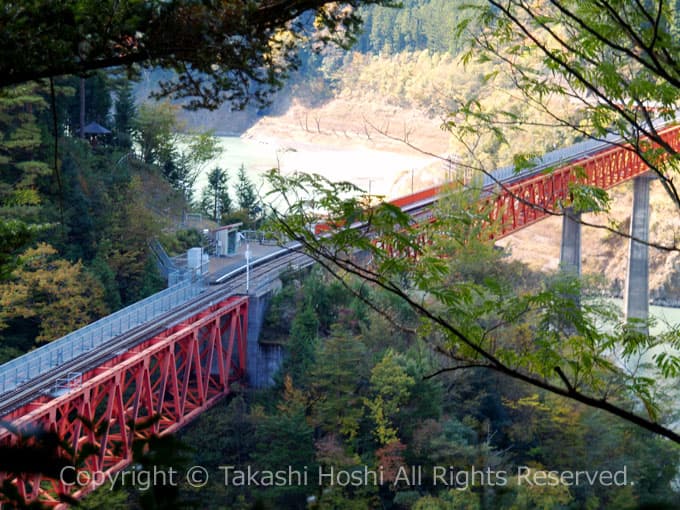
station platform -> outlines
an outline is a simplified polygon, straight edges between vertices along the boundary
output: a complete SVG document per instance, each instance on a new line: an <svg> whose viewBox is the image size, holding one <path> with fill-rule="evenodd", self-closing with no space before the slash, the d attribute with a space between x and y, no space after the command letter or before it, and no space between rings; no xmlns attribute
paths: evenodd
<svg viewBox="0 0 680 510"><path fill-rule="evenodd" d="M208 278L211 283L215 283L217 279L233 270L243 267L246 263L245 253L246 251L246 244L242 243L235 254L233 255L219 257L211 256L209 260L208 269ZM260 258L282 249L282 247L276 244L261 244L257 241L249 242L250 256L250 260L251 264Z"/></svg>

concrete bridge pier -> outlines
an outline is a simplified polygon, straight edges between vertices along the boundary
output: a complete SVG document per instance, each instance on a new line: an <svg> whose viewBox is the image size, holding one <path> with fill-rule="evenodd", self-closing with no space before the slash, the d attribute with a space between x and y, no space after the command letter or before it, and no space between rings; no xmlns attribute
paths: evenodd
<svg viewBox="0 0 680 510"><path fill-rule="evenodd" d="M648 245L630 238L627 275L624 296L624 307L627 320L634 319L647 320L649 312L649 252ZM634 238L647 243L649 239L649 218L650 214L649 199L650 181L655 178L652 173L634 178L633 205L630 228L630 235ZM636 328L646 335L648 331L646 324L640 324Z"/></svg>
<svg viewBox="0 0 680 510"><path fill-rule="evenodd" d="M562 234L560 250L560 271L566 276L579 278L581 275L581 213L574 211L572 207L564 208L562 227ZM576 291L567 293L564 297L568 299L576 308L580 307L580 294L577 289ZM565 324L569 330L573 330L573 326L567 321Z"/></svg>
<svg viewBox="0 0 680 510"><path fill-rule="evenodd" d="M248 326L247 341L247 375L249 385L253 388L264 388L271 387L274 382L274 377L279 370L283 362L285 351L283 345L261 343L260 339L263 322L273 291L271 285L249 292Z"/></svg>
<svg viewBox="0 0 680 510"><path fill-rule="evenodd" d="M578 276L581 276L581 213L575 211L570 207L564 209L562 228L562 234L560 252L560 267L562 271Z"/></svg>

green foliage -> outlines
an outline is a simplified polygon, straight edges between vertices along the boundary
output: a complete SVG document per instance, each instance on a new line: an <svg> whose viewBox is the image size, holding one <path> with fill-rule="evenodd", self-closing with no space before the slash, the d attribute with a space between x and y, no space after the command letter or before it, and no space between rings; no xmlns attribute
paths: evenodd
<svg viewBox="0 0 680 510"><path fill-rule="evenodd" d="M122 308L122 304L120 292L116 279L116 275L114 271L106 261L102 254L100 252L94 259L91 264L91 269L93 273L102 284L104 292L104 299L109 310L117 310Z"/></svg>
<svg viewBox="0 0 680 510"><path fill-rule="evenodd" d="M0 282L9 278L13 270L17 268L20 262L19 251L29 243L36 234L38 229L23 222L15 220L0 220Z"/></svg>
<svg viewBox="0 0 680 510"><path fill-rule="evenodd" d="M157 274L147 266L148 240L157 227L147 208L147 198L142 175L132 180L129 165L122 163L121 155L105 145L95 148L67 135L74 134L79 114L78 86L68 86L68 78L55 83L55 101L59 139L57 168L48 142L54 133L53 119L45 111L50 99L47 91L36 84L3 89L0 94L0 258L0 276L3 299L7 300L3 309L5 352L19 352L30 348L36 340L52 339L101 315L107 309L117 309L125 302L160 288L158 281L151 281L149 275ZM88 114L102 123L109 111L112 81L102 75L94 75L86 84ZM42 271L32 266L20 268L21 254L33 240L46 241L57 251L41 259L56 272L48 281L36 284L30 280ZM90 306L78 302L84 287L91 287ZM49 317L39 318L44 306ZM27 293L31 286L34 294ZM45 291L42 297L35 294ZM59 286L58 291L49 286Z"/></svg>
<svg viewBox="0 0 680 510"><path fill-rule="evenodd" d="M7 327L8 320L37 321L39 333L35 341L44 342L53 340L89 323L107 313L103 300L103 291L100 285L83 267L81 263L72 264L67 261L56 257L57 252L52 246L41 244L36 248L28 250L22 254L24 263L12 279L0 286L0 327Z"/></svg>
<svg viewBox="0 0 680 510"><path fill-rule="evenodd" d="M317 176L295 175L287 179L274 172L269 176L288 209L273 215L279 229L323 259L363 300L351 298L341 284L315 279L296 289L288 285L274 300L270 322L287 341L290 353L279 388L268 393L262 406L252 404L253 395L237 395L220 415L205 415L194 436L200 463L246 465L269 469L323 465L350 468L387 462L393 467L401 462L454 466L458 471L487 465L499 469L529 464L537 470L629 467L637 485L623 488L480 488L453 492L425 480L419 500L387 487L355 489L330 488L318 493L318 508L360 508L411 505L415 508L616 508L678 498L670 483L677 474L679 450L670 442L651 438L636 428L554 395L589 398L588 404L627 413L645 408L653 425L665 426L666 410L652 378L624 371L610 360L615 348L629 361L650 354L669 384L677 383L678 361L673 351L657 351L664 344L678 349L677 331L655 338L635 333L602 304L589 301L577 308L572 299L583 284L568 278L548 278L506 261L483 236L493 230L476 194L452 192L439 206L434 223L414 225L409 217L387 203L372 204L349 183L331 183ZM320 74L318 84L333 83L360 95L373 88L396 104L459 112L446 125L450 128L467 116L458 133L459 147L493 152L484 164L513 159L518 166L530 165L528 155L512 152L537 133L517 125L528 118L538 123L554 114L567 118L565 103L551 99L569 86L580 93L587 90L569 78L552 82L536 72L538 62L555 74L564 73L557 60L528 54L526 40L502 14L502 6L517 7L515 1L482 11L463 27L475 33L477 21L497 37L522 72L510 78L497 71L497 62L488 60L462 71L458 62L438 51L456 51L456 42L445 37L458 15L438 0L408 2L404 10L366 9L371 43L363 42L362 51L387 52L406 47L418 52L390 57L354 55L341 81L331 66ZM157 229L144 204L142 182L117 168L109 180L102 177L116 157L92 157L68 143L64 164L67 189L66 240L74 241L68 256L92 261L109 305L131 301L149 290L145 240ZM32 89L16 90L0 106L1 129L0 160L3 172L0 199L9 214L35 215L39 200L48 200L41 218L54 216L54 197L44 193L47 170L40 155L42 128L31 115L13 115L45 101ZM658 99L666 106L674 103L677 90L662 85L640 65L626 66L617 54L609 64L601 57L602 41L579 30L574 54L557 49L553 54L598 80L616 101ZM158 116L142 111L135 127L145 161L161 168L169 180L188 197L193 173L213 150L207 137L182 145L173 138L173 120L161 110ZM275 488L264 493L221 486L193 496L211 507L245 508L251 502L283 508L304 507L310 487ZM612 127L628 134L626 120L614 104L590 104L567 120L597 135ZM29 240L27 223L7 224L7 245L1 244L0 270L21 279L31 267L16 269L15 257ZM567 6L618 42L630 43L606 25L613 13L595 11L592 2L567 2ZM600 189L574 184L574 207L604 210L609 203ZM529 19L534 28L559 27L569 19L551 10ZM532 101L504 100L490 90L507 87L515 79ZM243 218L248 221L254 212L254 189L242 170ZM674 43L662 33L655 44L668 53L668 74L674 79ZM570 141L575 134L559 129L541 137L546 146ZM147 7L140 3L112 8L114 13L137 9L142 18ZM371 264L358 271L352 256L358 250ZM645 156L657 163L663 155L656 149L642 147ZM218 90L235 86L228 80L205 94L215 102ZM338 12L329 8L318 25L332 24ZM174 244L191 243L196 233L178 234ZM375 234L373 240L352 226L361 222ZM288 47L290 33L282 33L274 48ZM549 108L530 113L538 98ZM66 261L56 260L53 268L74 269ZM7 318L10 332L23 317ZM487 124L490 132L481 136L476 123ZM92 17L83 28L96 27L100 17ZM424 15L431 6L439 9L441 16ZM164 93L185 93L165 83ZM198 14L214 5L192 5ZM540 1L526 8L554 8ZM651 24L638 23L645 38ZM640 13L633 10L629 20L634 26ZM349 278L356 271L369 283ZM440 369L453 371L425 379ZM52 9L67 15L69 6ZM597 65L589 67L592 50ZM30 46L27 61L36 58ZM491 368L502 376L475 367Z"/></svg>
<svg viewBox="0 0 680 510"><path fill-rule="evenodd" d="M619 1L568 1L557 4L541 2L527 6L524 2L512 1L504 3L492 1L469 6L467 18L482 27L470 33L463 22L459 30L468 38L468 49L464 58L465 62L491 63L497 68L491 83L497 85L512 80L518 101L500 106L493 111L485 108L469 109L456 122L465 130L498 134L500 143L507 144L509 132L523 129L540 118L545 127L574 136L601 139L611 133L619 135L660 179L674 202L680 205L680 196L669 180L676 171L677 149L661 139L662 122L674 121L680 92L680 61L677 57L680 44L675 34L678 16L677 2L629 5ZM575 188L577 201L585 199L584 208L606 209L606 193L599 189ZM511 131L502 126L503 117L514 113L517 103L527 105L532 114L520 117ZM482 93L475 96L470 104L478 104ZM513 139L513 147L522 146Z"/></svg>
<svg viewBox="0 0 680 510"><path fill-rule="evenodd" d="M452 2L444 0L407 0L399 4L399 8L379 6L369 6L361 9L365 20L363 33L355 47L361 52L377 54L382 53L393 54L411 51L429 50L437 52L456 54L462 49L463 42L454 37L454 33L463 16L460 11L461 2Z"/></svg>
<svg viewBox="0 0 680 510"><path fill-rule="evenodd" d="M220 223L224 225L228 225L238 223L242 223L241 229L249 229L256 228L255 222L251 220L251 217L247 210L242 209L238 209L240 210L235 210L227 214L222 215Z"/></svg>
<svg viewBox="0 0 680 510"><path fill-rule="evenodd" d="M85 126L91 122L96 122L112 131L110 113L112 104L111 95L111 79L105 72L96 72L91 76L84 79L85 105L84 116ZM59 121L64 125L65 130L75 136L80 136L80 128L81 100L80 96L81 86L80 82L81 78L77 76L71 76L57 80L55 86L65 91L72 92L63 94L60 98L59 104L61 108Z"/></svg>
<svg viewBox="0 0 680 510"><path fill-rule="evenodd" d="M288 346L289 356L284 366L285 373L290 375L296 384L301 384L306 382L310 370L313 366L315 361L319 323L318 317L308 301L296 313L291 325Z"/></svg>
<svg viewBox="0 0 680 510"><path fill-rule="evenodd" d="M367 337L374 324L382 324L385 318L362 302L338 298L322 308L332 315L328 331L314 329L317 351L308 377L298 378L282 373L280 385L265 391L237 393L231 402L201 416L198 426L184 437L196 450L194 462L205 466L233 465L238 469L301 469L308 468L309 485L267 488L223 486L223 480L192 494L203 508L218 508L225 503L239 509L259 504L277 508L303 508L307 496L315 495L315 508L499 508L627 508L675 499L671 483L680 460L680 449L653 437L636 427L586 407L480 370L457 371L425 378L449 363L426 348L438 341L437 331L420 330L421 339L414 343L410 332L396 328L378 338ZM619 470L626 466L628 478L636 484L623 487L595 485L534 487L516 484L517 467L528 466L535 471ZM276 316L291 322L296 310L313 319L310 304L336 292L337 281L315 271L308 277L292 276L285 279L281 302L272 308ZM376 487L371 484L345 487L326 485L320 489L315 478L317 466L358 472L382 466L386 484ZM506 486L460 481L455 489L432 480L433 467L442 466L464 473L473 470L507 471ZM400 465L423 467L423 479L418 485L389 485ZM381 442L373 409L380 409L385 443ZM381 293L373 290L367 296L373 304L390 301ZM344 281L353 289L356 282L349 277ZM397 353L394 346L409 346Z"/></svg>
<svg viewBox="0 0 680 510"><path fill-rule="evenodd" d="M79 502L78 507L84 510L97 510L101 508L106 508L112 510L125 510L130 508L130 498L127 492L120 490L114 490L113 488L105 487L100 490L95 491L89 494Z"/></svg>
<svg viewBox="0 0 680 510"><path fill-rule="evenodd" d="M237 175L236 192L236 196L239 208L248 212L249 217L256 214L256 207L258 207L258 199L254 184L249 179L245 172L245 168L242 164L239 168Z"/></svg>
<svg viewBox="0 0 680 510"><path fill-rule="evenodd" d="M289 335L292 323L298 310L296 302L296 292L294 287L282 278L284 281L282 289L274 294L270 302L269 307L263 321L263 328L262 337L271 342L275 342L284 343Z"/></svg>
<svg viewBox="0 0 680 510"><path fill-rule="evenodd" d="M480 208L474 192L453 189L445 192L431 221L413 224L409 216L387 202L366 207L368 197L351 194L355 189L347 183L333 183L315 175L296 175L286 178L274 171L269 176L278 203L286 207L273 215L276 226L287 237L301 242L309 254L331 266L339 278L347 271L402 299L423 319L425 330L443 337L432 346L450 358L455 367L485 367L581 402L606 409L676 440L678 435L661 425L660 401L655 397L661 386L651 377L621 370L610 358L615 349L626 363L648 353L665 338L628 337L624 344L618 330L626 324L612 309L595 300L578 306L572 297L581 293L581 284L567 277L545 279L541 287L528 289L522 275L511 275L513 265L501 266L501 256L485 238L494 231L487 210ZM384 442L395 437L393 429L389 427L384 402L377 399L370 404L374 418L381 428L380 436ZM618 402L631 396L642 401L647 417L625 411ZM358 266L354 258L356 252L371 260L370 267ZM322 236L310 225L323 224ZM621 390L615 397L611 392L613 383Z"/></svg>
<svg viewBox="0 0 680 510"><path fill-rule="evenodd" d="M42 158L44 153L43 130L39 122L40 114L46 105L37 85L24 85L13 88L0 90L0 282L8 278L19 263L18 253L29 244L44 227L37 224L36 210L42 199L37 191L51 171Z"/></svg>
<svg viewBox="0 0 680 510"><path fill-rule="evenodd" d="M210 132L186 135L180 133L182 126L177 117L177 107L166 103L159 103L155 104L145 103L140 106L134 125L134 133L133 140L139 147L140 157L145 163L157 166L167 181L171 184L173 188L182 193L187 201L191 202L193 196L196 179L206 163L216 157L219 152L218 142L214 135Z"/></svg>
<svg viewBox="0 0 680 510"><path fill-rule="evenodd" d="M392 426L392 422L400 410L401 406L409 400L411 388L415 385L415 380L407 374L402 364L404 360L388 349L381 361L372 368L370 381L373 398L366 400L366 404L369 408L376 426L375 433L380 444L385 445L398 439L397 430Z"/></svg>
<svg viewBox="0 0 680 510"><path fill-rule="evenodd" d="M147 296L150 290L145 279L151 266L148 265L149 255L148 240L154 237L158 227L152 215L145 205L142 183L139 178L133 178L121 191L117 198L119 205L115 209L110 211L107 220L107 237L102 240L97 247L97 254L111 269L115 275L123 305L128 304ZM156 291L160 288L156 285L151 285Z"/></svg>
<svg viewBox="0 0 680 510"><path fill-rule="evenodd" d="M254 434L254 424L249 414L249 407L242 393L237 393L228 403L220 404L221 408L219 413L207 413L201 417L191 433L195 455L194 459L197 463L217 469L219 465L230 464L238 465L247 460L255 447Z"/></svg>
<svg viewBox="0 0 680 510"><path fill-rule="evenodd" d="M45 152L43 133L43 128L40 124L40 115L47 105L40 88L36 85L24 85L9 89L0 89L0 168L2 168L2 177L0 189L0 196L5 202L5 197L18 189L22 190L35 188L44 176L49 174L50 169L43 159Z"/></svg>
<svg viewBox="0 0 680 510"><path fill-rule="evenodd" d="M193 247L201 246L204 241L202 234L198 229L193 228L189 229L183 229L177 230L171 234L162 234L159 238L159 240L168 254L172 256L182 255L189 249Z"/></svg>
<svg viewBox="0 0 680 510"><path fill-rule="evenodd" d="M147 253L143 271L135 284L137 288L136 292L137 292L136 296L132 295L131 299L137 301L143 299L163 290L166 288L166 281L160 273L156 260L150 253Z"/></svg>
<svg viewBox="0 0 680 510"><path fill-rule="evenodd" d="M619 1L539 3L530 6L514 1L503 3L490 1L484 5L470 6L468 18L480 23L483 36L468 33L468 51L464 58L466 62L491 63L498 68L491 83L498 84L512 79L517 93L534 113L530 118L545 118L547 126L560 131L567 130L571 135L600 139L609 134L617 134L658 178L675 204L680 204L680 196L673 181L677 171L678 150L661 138L662 127L675 121L680 93L680 62L677 58L680 48L677 36L678 2L629 5ZM657 372L669 381L677 377L678 358L673 352L674 334L653 338L635 333L636 322L615 326L616 337L609 339L628 359L643 352L648 352ZM461 130L477 135L481 131L494 134L511 149L520 146L515 138L509 145L508 130L501 125L502 117L514 114L515 105L502 105L491 113L483 105L483 92L471 99L470 106L457 121ZM606 191L585 182L584 169L576 168L576 182L570 184L570 205L581 211L609 212L609 198ZM630 376L624 385L640 399L648 415L656 421L658 409L654 402L657 385L649 376ZM603 366L607 362L599 351L595 357L584 354L578 342L570 342L572 348L581 350L583 360L569 360L580 372L586 367ZM570 105L569 111L556 107L566 103ZM606 349L607 341L600 336L600 345ZM526 123L529 117L517 119Z"/></svg>
<svg viewBox="0 0 680 510"><path fill-rule="evenodd" d="M130 150L132 147L133 131L133 124L137 114L134 99L132 85L129 80L125 80L119 87L117 92L114 110L114 143L123 150Z"/></svg>
<svg viewBox="0 0 680 510"><path fill-rule="evenodd" d="M600 188L580 183L569 183L569 191L572 200L571 205L576 212L609 212L610 206L610 199L607 192Z"/></svg>
<svg viewBox="0 0 680 510"><path fill-rule="evenodd" d="M336 432L351 440L356 439L364 413L361 396L357 391L368 378L368 369L365 358L365 347L359 338L338 332L320 344L316 357L317 362L310 372L311 382L311 393L321 399L313 409L313 421L326 432Z"/></svg>
<svg viewBox="0 0 680 510"><path fill-rule="evenodd" d="M218 167L216 167L207 174L207 185L203 190L201 201L201 210L205 213L214 221L219 221L223 214L229 214L232 207L231 199L228 190L228 172Z"/></svg>
<svg viewBox="0 0 680 510"><path fill-rule="evenodd" d="M214 410L201 414L194 425L182 431L181 435L182 441L191 446L193 453L190 464L204 466L211 473L222 474L219 466L243 466L252 461L252 456L256 446L255 421L250 412L250 405L240 391L235 391L232 398L217 405ZM210 484L198 490L188 491L196 506L202 508L219 508L228 505L232 508L246 509L251 507L244 504L245 497L250 494L248 487L231 487L229 491L225 486L223 476L211 477Z"/></svg>
<svg viewBox="0 0 680 510"><path fill-rule="evenodd" d="M156 104L144 103L139 107L134 126L134 141L138 144L141 158L145 163L150 164L162 165L171 159L177 137L178 124L174 108L169 103L160 103Z"/></svg>
<svg viewBox="0 0 680 510"><path fill-rule="evenodd" d="M282 78L298 64L296 51L302 41L311 38L316 45L323 46L331 42L344 46L351 45L362 23L355 9L360 5L374 2L351 0L345 10L326 0L314 1L301 6L293 2L273 5L263 1L241 6L227 2L197 2L186 0L171 2L95 2L83 0L60 4L45 0L39 0L29 4L8 4L0 13L0 26L4 27L0 55L0 87L61 75L83 75L94 70L122 66L131 68L135 65L158 67L177 72L172 78L160 82L158 96L185 100L187 107L202 107L214 109L226 101L240 108L250 100L264 104L269 94L280 87ZM177 44L168 44L168 33L172 35Z"/></svg>
<svg viewBox="0 0 680 510"><path fill-rule="evenodd" d="M17 357L21 356L24 352L18 348L6 345L0 345L0 363L5 363Z"/></svg>
<svg viewBox="0 0 680 510"><path fill-rule="evenodd" d="M257 418L255 432L256 447L253 453L253 463L262 469L277 470L286 470L290 469L301 472L308 468L314 477L315 464L314 466L313 430L306 420L303 408L293 408L279 412L273 416L263 416ZM276 502L278 507L291 508L304 505L309 488L303 485L292 484L285 486L268 489L268 500ZM276 440L277 448L271 448L271 440Z"/></svg>

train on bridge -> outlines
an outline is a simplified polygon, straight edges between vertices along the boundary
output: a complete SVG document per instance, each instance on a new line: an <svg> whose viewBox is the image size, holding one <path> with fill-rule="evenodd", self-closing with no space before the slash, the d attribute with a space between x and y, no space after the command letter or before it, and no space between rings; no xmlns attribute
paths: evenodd
<svg viewBox="0 0 680 510"><path fill-rule="evenodd" d="M268 284L290 266L303 267L314 263L295 243L246 264L216 278L213 286L200 278L185 281L73 333L0 366L0 418L13 426L0 429L0 445L8 446L17 443L19 434L39 429L55 432L77 452L93 444L99 453L88 458L83 469L100 472L112 472L122 469L131 461L132 440L140 433L133 425L137 420L154 419L153 426L145 433L170 434L229 393L232 384L248 376L249 293ZM501 226L498 237L508 235L556 212L570 201L570 184L576 182L606 189L649 172L645 162L613 136L603 140L585 142L543 155L533 167L517 172L512 166L483 174L481 197L492 205L491 220L498 220ZM11 476L25 500L39 500L58 507L60 493L77 497L95 488L95 481L81 487L66 486L63 481L34 474L18 475L0 474L0 482ZM431 210L444 188L434 187L390 201L417 219ZM660 136L676 150L680 150L680 126L664 126ZM329 229L321 227L318 233L322 235Z"/></svg>

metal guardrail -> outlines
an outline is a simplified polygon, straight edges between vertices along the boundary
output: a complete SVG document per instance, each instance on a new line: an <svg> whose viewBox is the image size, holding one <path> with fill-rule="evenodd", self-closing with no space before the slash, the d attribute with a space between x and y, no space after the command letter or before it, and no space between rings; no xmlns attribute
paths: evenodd
<svg viewBox="0 0 680 510"><path fill-rule="evenodd" d="M0 366L0 396L15 389L22 384L77 357L101 346L107 341L140 325L148 322L196 297L208 287L207 281L191 272L180 271L195 280L186 279L175 285L86 326L37 349L12 360ZM258 266L262 263L285 255L289 250L284 248L254 261L251 267ZM229 278L245 271L245 264L221 278ZM267 285L268 281L258 282L258 286Z"/></svg>
<svg viewBox="0 0 680 510"><path fill-rule="evenodd" d="M207 284L203 279L193 281L184 281L114 313L26 354L12 360L0 366L0 395L13 390L22 384L34 378L102 345L109 340L153 319L194 298L207 288Z"/></svg>
<svg viewBox="0 0 680 510"><path fill-rule="evenodd" d="M505 166L491 171L483 176L481 190L492 191L500 185L508 185L534 176L552 169L556 169L583 159L618 145L627 143L619 134L611 133L600 139L593 139L576 143L570 146L549 152L531 161L531 166L519 171L512 165ZM405 211L410 211L428 207L439 198L434 195L401 208ZM662 120L654 122L654 128L659 131L671 125L671 121Z"/></svg>
<svg viewBox="0 0 680 510"><path fill-rule="evenodd" d="M66 376L58 378L52 389L52 394L58 394L63 392L67 392L74 389L78 388L82 386L82 372L68 372Z"/></svg>
<svg viewBox="0 0 680 510"><path fill-rule="evenodd" d="M589 140L582 142L576 143L571 146L555 150L547 153L540 157L533 160L533 166L524 170L518 172L513 165L505 166L490 172L491 175L484 175L483 185L484 189L499 182L506 184L519 179L523 179L543 171L551 167L557 167L591 155L612 147L612 144L624 142L619 135L611 134L601 140Z"/></svg>
<svg viewBox="0 0 680 510"><path fill-rule="evenodd" d="M238 232L243 236L244 240L252 243L255 242L262 245L274 245L279 244L279 240L267 234L267 233L261 230L242 230Z"/></svg>
<svg viewBox="0 0 680 510"><path fill-rule="evenodd" d="M165 251L162 246L157 239L153 239L149 244L151 250L156 259L158 267L162 275L167 279L170 272L178 270L177 268L171 259Z"/></svg>
<svg viewBox="0 0 680 510"><path fill-rule="evenodd" d="M162 275L168 281L168 287L172 287L192 277L192 273L186 269L186 261L184 264L184 268L178 266L172 258L170 258L158 240L154 239L149 245L157 261L157 265Z"/></svg>
<svg viewBox="0 0 680 510"><path fill-rule="evenodd" d="M248 264L250 269L252 269L270 261L283 256L291 251L291 249L299 249L302 245L298 242L294 242L272 253L254 259ZM222 283L238 275L246 272L247 265L244 264L222 275L215 280L216 283Z"/></svg>

